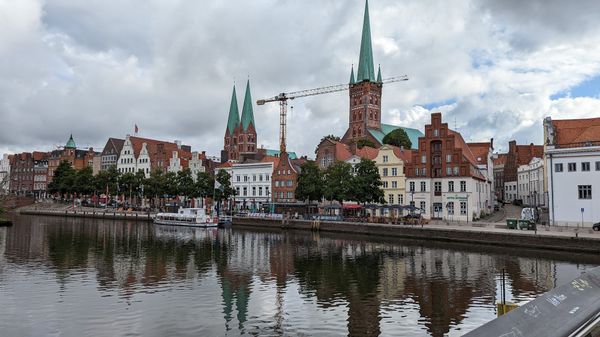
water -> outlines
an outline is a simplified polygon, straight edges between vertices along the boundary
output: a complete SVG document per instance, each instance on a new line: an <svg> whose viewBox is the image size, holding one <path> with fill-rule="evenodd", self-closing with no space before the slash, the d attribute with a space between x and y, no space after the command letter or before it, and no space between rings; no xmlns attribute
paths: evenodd
<svg viewBox="0 0 600 337"><path fill-rule="evenodd" d="M321 233L235 229L194 229L115 221L34 217L19 217L12 228L0 228L0 336L236 336L241 335L304 336L459 336L496 317L495 302L500 299L500 275L505 267L507 278L507 299L520 303L578 276L581 272L600 264L600 258L588 255L511 249Z"/></svg>

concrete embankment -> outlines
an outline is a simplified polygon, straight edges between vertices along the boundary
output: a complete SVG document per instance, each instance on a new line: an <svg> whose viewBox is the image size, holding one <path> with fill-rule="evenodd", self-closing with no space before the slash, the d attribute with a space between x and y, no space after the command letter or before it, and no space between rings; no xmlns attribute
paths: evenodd
<svg viewBox="0 0 600 337"><path fill-rule="evenodd" d="M234 217L233 222L234 226L260 227L267 228L308 230L317 230L325 232L351 233L391 237L408 238L412 239L493 245L497 245L509 247L520 247L575 252L600 253L600 236L596 237L578 235L574 233L563 233L539 231L523 231L494 228L448 226L444 227L424 225L423 227L419 226L394 225L384 224L314 221L286 219L262 219Z"/></svg>
<svg viewBox="0 0 600 337"><path fill-rule="evenodd" d="M54 210L25 209L21 209L18 213L25 215L51 216L66 217L90 218L99 219L124 220L135 221L153 221L154 214L129 212L92 211Z"/></svg>

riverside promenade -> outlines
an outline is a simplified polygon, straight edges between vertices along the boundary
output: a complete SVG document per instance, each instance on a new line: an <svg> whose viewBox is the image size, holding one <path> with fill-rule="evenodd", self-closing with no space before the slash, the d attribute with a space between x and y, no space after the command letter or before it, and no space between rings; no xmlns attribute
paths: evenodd
<svg viewBox="0 0 600 337"><path fill-rule="evenodd" d="M495 223L476 222L472 223L436 221L421 225L396 225L390 224L317 221L289 219L265 219L238 217L233 217L233 226L273 228L361 234L426 240L493 245L511 247L546 249L560 251L591 253L600 253L600 232L595 232L590 228L577 228L538 226L537 230L512 230L507 228L505 224Z"/></svg>

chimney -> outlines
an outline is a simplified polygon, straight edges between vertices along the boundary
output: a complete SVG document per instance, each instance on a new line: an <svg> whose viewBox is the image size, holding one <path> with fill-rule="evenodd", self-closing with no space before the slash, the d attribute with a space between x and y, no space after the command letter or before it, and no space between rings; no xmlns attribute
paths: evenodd
<svg viewBox="0 0 600 337"><path fill-rule="evenodd" d="M182 143L180 140L175 140L174 142L177 146L178 149L181 149Z"/></svg>

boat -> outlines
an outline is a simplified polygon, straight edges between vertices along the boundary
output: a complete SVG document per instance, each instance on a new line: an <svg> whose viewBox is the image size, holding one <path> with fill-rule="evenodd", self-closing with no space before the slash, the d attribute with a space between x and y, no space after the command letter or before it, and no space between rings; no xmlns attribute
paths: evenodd
<svg viewBox="0 0 600 337"><path fill-rule="evenodd" d="M233 217L231 216L225 215L219 217L219 225L222 226L230 226L232 225L232 221Z"/></svg>
<svg viewBox="0 0 600 337"><path fill-rule="evenodd" d="M159 213L155 215L154 222L156 224L162 225L179 226L202 227L216 227L219 221L218 217L209 215L204 208L180 208L177 213Z"/></svg>

